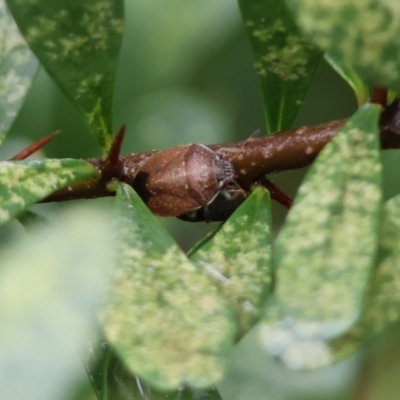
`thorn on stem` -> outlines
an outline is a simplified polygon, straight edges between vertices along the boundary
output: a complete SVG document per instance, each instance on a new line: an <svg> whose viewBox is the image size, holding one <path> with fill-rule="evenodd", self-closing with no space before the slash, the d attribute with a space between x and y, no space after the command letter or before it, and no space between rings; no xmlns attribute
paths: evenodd
<svg viewBox="0 0 400 400"><path fill-rule="evenodd" d="M264 178L260 180L260 185L261 184L270 192L271 198L279 203L289 210L292 205L293 201L291 197L285 193L275 185L272 181L265 177Z"/></svg>
<svg viewBox="0 0 400 400"><path fill-rule="evenodd" d="M126 125L124 124L115 136L109 151L105 159L102 164L101 171L102 169L102 180L107 182L112 180L113 178L117 178L120 174L120 168L121 166L119 158L122 144L125 135Z"/></svg>
<svg viewBox="0 0 400 400"><path fill-rule="evenodd" d="M62 131L56 131L52 133L37 141L26 148L14 156L8 159L10 161L24 160L25 159L34 153L39 150L61 132Z"/></svg>

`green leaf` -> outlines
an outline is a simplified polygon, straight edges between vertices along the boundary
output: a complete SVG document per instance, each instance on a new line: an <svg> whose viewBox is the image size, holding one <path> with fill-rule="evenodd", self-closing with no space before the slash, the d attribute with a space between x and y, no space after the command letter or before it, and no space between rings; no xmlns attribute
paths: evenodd
<svg viewBox="0 0 400 400"><path fill-rule="evenodd" d="M267 129L269 134L289 128L294 120L308 90L317 67L322 57L322 53L307 40L302 35L293 20L283 1L269 0L239 0L240 7L244 24L248 32L253 52L255 69L259 79L264 105Z"/></svg>
<svg viewBox="0 0 400 400"><path fill-rule="evenodd" d="M216 388L212 388L205 390L198 390L185 387L181 387L177 391L169 392L162 392L155 389L135 375L129 372L118 358L102 336L98 335L94 343L90 344L89 358L86 363L86 367L96 393L99 400L163 400L167 399L172 400L222 400Z"/></svg>
<svg viewBox="0 0 400 400"><path fill-rule="evenodd" d="M374 273L365 303L364 304L362 316L358 324L353 327L347 335L342 338L331 343L331 347L337 359L339 359L350 354L368 341L374 338L400 321L400 292L399 288L400 282L400 195L387 202L383 211L382 224L379 241L379 252L377 269Z"/></svg>
<svg viewBox="0 0 400 400"><path fill-rule="evenodd" d="M392 90L389 89L388 91L387 98L387 103L390 104L396 99L397 95L397 93Z"/></svg>
<svg viewBox="0 0 400 400"><path fill-rule="evenodd" d="M400 35L400 21L398 17L400 13L400 2L383 0L343 0L331 1L309 0L285 0L293 12L299 25L310 38L323 49L328 51L336 60L357 70L363 78L375 84L386 85L400 93L400 54L398 50L398 39Z"/></svg>
<svg viewBox="0 0 400 400"><path fill-rule="evenodd" d="M38 64L36 59L30 50L20 32L8 10L5 0L0 0L0 105L0 144L3 142L6 135L17 115L23 103L30 86Z"/></svg>
<svg viewBox="0 0 400 400"><path fill-rule="evenodd" d="M235 311L238 328L238 335L241 337L251 329L261 316L261 310L271 289L272 283L271 244L271 223L269 191L260 187L255 189L248 199L243 203L211 238L193 253L189 257L191 262L203 269L217 285L228 300Z"/></svg>
<svg viewBox="0 0 400 400"><path fill-rule="evenodd" d="M353 90L355 94L359 107L365 104L370 98L369 87L368 85L353 68L339 61L329 53L326 53L325 56L326 61L330 64L333 69L346 81Z"/></svg>
<svg viewBox="0 0 400 400"><path fill-rule="evenodd" d="M118 58L123 32L123 0L39 0L6 0L21 31L42 65L69 99L82 113L91 131L105 152L108 150L112 141L112 98Z"/></svg>
<svg viewBox="0 0 400 400"><path fill-rule="evenodd" d="M206 276L191 263L129 185L121 184L117 189L116 218L119 235L117 252L118 260L113 273L113 280L103 317L103 325L107 338L130 371L140 376L159 389L164 390L173 390L186 383L196 388L210 387L222 378L230 354L235 333L232 311Z"/></svg>
<svg viewBox="0 0 400 400"><path fill-rule="evenodd" d="M112 253L112 241L110 241L109 226L110 222L103 212L87 207L73 207L53 221L52 225L36 230L34 235L27 235L21 240L0 253L0 375L1 399L36 400L66 399L71 387L78 383L81 377L81 367L78 356L86 340L86 335L92 328L92 321L96 315L99 298L104 295L105 279L108 275Z"/></svg>
<svg viewBox="0 0 400 400"><path fill-rule="evenodd" d="M49 222L47 218L42 215L35 212L33 212L29 210L26 210L22 212L17 216L18 221L24 226L24 227L28 232L35 231L35 229L39 226L44 226L48 224Z"/></svg>
<svg viewBox="0 0 400 400"><path fill-rule="evenodd" d="M335 361L326 342L345 335L359 319L362 311L362 305L369 282L377 247L378 227L381 209L381 168L379 156L379 134L378 123L381 107L366 103L349 121L323 150L311 168L301 188L276 243L274 258L278 269L274 300L270 302L261 335L263 345L269 352L278 357L290 368L314 368Z"/></svg>
<svg viewBox="0 0 400 400"><path fill-rule="evenodd" d="M15 217L31 205L43 199L52 193L73 183L98 176L98 170L90 164L84 161L72 159L49 159L45 160L38 160L18 162L0 162L0 225Z"/></svg>
<svg viewBox="0 0 400 400"><path fill-rule="evenodd" d="M209 232L203 237L188 251L187 255L189 259L200 249L216 235L216 233L220 231L223 226L223 223L221 223L217 225Z"/></svg>

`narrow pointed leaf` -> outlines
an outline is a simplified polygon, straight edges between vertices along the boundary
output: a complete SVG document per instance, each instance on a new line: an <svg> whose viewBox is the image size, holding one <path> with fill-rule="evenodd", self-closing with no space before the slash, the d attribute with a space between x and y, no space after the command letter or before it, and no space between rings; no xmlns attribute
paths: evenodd
<svg viewBox="0 0 400 400"><path fill-rule="evenodd" d="M31 205L43 199L52 193L73 183L83 180L97 177L99 173L97 169L90 164L81 160L67 159L50 159L46 160L38 160L19 162L0 162L0 225L15 217Z"/></svg>
<svg viewBox="0 0 400 400"><path fill-rule="evenodd" d="M337 60L357 70L363 78L372 83L388 86L400 93L400 54L398 50L398 39L400 35L400 21L398 17L400 10L400 2L384 0L343 0L331 1L309 0L285 0L291 10L292 10L298 24L309 37L323 49L328 51Z"/></svg>
<svg viewBox="0 0 400 400"><path fill-rule="evenodd" d="M231 349L235 330L231 309L219 294L217 289L208 279L206 275L192 264L177 246L175 242L161 226L130 186L122 183L117 189L116 218L119 234L117 254L118 258L113 275L113 281L103 317L103 326L108 339L130 371L138 375L160 390L173 390L186 383L195 388L209 387L222 378Z"/></svg>
<svg viewBox="0 0 400 400"><path fill-rule="evenodd" d="M268 306L266 319L262 326L261 339L264 347L291 368L312 368L328 364L334 361L326 342L344 336L359 319L376 252L381 204L381 169L379 157L379 138L378 121L381 107L367 103L349 121L323 150L312 167L302 186L276 243L275 261L277 268L276 294Z"/></svg>
<svg viewBox="0 0 400 400"><path fill-rule="evenodd" d="M259 319L263 306L272 286L271 239L271 224L269 192L263 188L257 188L250 196L222 226L220 230L208 241L188 257L194 264L203 269L217 285L228 300L235 311L236 319L238 326L238 336L242 336L250 330Z"/></svg>
<svg viewBox="0 0 400 400"><path fill-rule="evenodd" d="M51 225L36 230L34 235L27 236L22 240L3 250L0 255L0 377L1 399L36 400L66 399L66 393L79 382L81 375L79 360L77 356L82 350L87 333L92 327L91 322L95 317L99 300L105 288L105 278L108 274L112 252L109 230L109 222L103 212L86 207L74 207L58 217Z"/></svg>
<svg viewBox="0 0 400 400"><path fill-rule="evenodd" d="M357 100L359 107L360 107L368 101L370 97L369 86L353 68L339 61L333 56L329 53L325 53L325 58L331 66L349 85L353 90Z"/></svg>
<svg viewBox="0 0 400 400"><path fill-rule="evenodd" d="M90 357L84 363L96 394L99 400L163 400L167 399L172 400L222 400L216 388L212 388L205 390L197 390L186 387L179 388L177 391L162 392L152 387L140 378L128 371L121 361L117 357L102 335L98 335L97 339L91 344L89 353Z"/></svg>
<svg viewBox="0 0 400 400"><path fill-rule="evenodd" d="M123 0L117 0L42 0L38 1L24 0L6 0L21 31L42 65L69 99L82 113L92 133L105 151L109 149L112 139L112 96L123 29Z"/></svg>
<svg viewBox="0 0 400 400"><path fill-rule="evenodd" d="M267 129L270 134L289 128L294 120L308 90L317 67L323 55L313 44L302 36L284 2L273 0L239 0L240 7L243 21L248 33L253 52L255 70L258 76L263 100Z"/></svg>
<svg viewBox="0 0 400 400"><path fill-rule="evenodd" d="M31 84L34 75L37 69L38 62L26 43L25 39L21 35L15 22L7 7L5 0L0 0L0 144L2 143L6 135L17 115L23 103Z"/></svg>
<svg viewBox="0 0 400 400"><path fill-rule="evenodd" d="M358 324L352 328L348 334L342 338L331 343L331 349L336 358L340 359L350 354L356 350L362 345L374 338L400 321L400 206L400 196L396 196L386 204L383 211L381 232L380 230L378 264L373 276L366 300L364 304L362 316Z"/></svg>
<svg viewBox="0 0 400 400"><path fill-rule="evenodd" d="M216 235L216 233L220 231L223 225L223 223L221 223L215 226L215 227L203 237L191 248L187 254L188 257L190 258L200 249Z"/></svg>

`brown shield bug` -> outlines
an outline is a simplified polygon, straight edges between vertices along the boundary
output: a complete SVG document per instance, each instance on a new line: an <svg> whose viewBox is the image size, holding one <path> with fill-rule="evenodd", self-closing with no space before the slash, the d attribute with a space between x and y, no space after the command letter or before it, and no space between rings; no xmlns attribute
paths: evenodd
<svg viewBox="0 0 400 400"><path fill-rule="evenodd" d="M239 191L235 184L230 187L230 185L217 195L212 202L205 206L184 214L178 216L179 219L190 222L201 222L208 221L206 222L226 221L237 208L243 203L246 198L246 194ZM226 196L228 192L229 196Z"/></svg>
<svg viewBox="0 0 400 400"><path fill-rule="evenodd" d="M222 155L201 144L193 144L167 149L156 153L144 161L135 175L132 185L153 213L160 216L179 216L209 205L219 193L223 193L229 183L233 182L234 174L234 169L231 163Z"/></svg>

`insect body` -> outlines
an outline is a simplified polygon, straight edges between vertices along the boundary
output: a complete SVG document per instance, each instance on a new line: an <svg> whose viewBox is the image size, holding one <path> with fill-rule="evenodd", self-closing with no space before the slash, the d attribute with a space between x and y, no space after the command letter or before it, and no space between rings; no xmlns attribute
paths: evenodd
<svg viewBox="0 0 400 400"><path fill-rule="evenodd" d="M219 193L223 193L229 183L233 182L234 169L231 163L222 155L201 144L192 144L168 149L156 153L143 162L134 178L133 186L153 213L160 216L179 216L208 205L216 198Z"/></svg>
<svg viewBox="0 0 400 400"><path fill-rule="evenodd" d="M178 216L179 219L190 222L202 222L206 221L209 222L226 221L237 208L243 203L246 198L245 193L238 192L237 187L232 185L232 192L231 197L227 197L225 192L220 192L208 205ZM229 187L223 190L229 192Z"/></svg>

